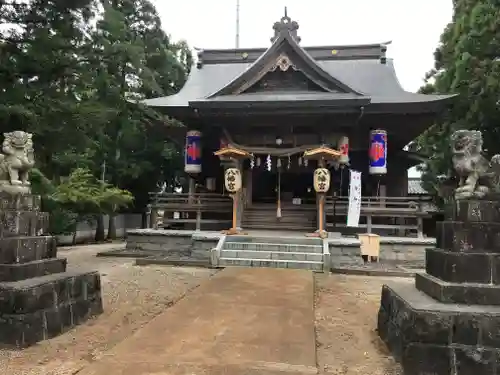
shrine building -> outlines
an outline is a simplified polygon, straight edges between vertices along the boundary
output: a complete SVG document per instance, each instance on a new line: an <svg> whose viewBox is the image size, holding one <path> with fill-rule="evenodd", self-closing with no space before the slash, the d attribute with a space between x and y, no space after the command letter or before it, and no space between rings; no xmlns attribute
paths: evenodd
<svg viewBox="0 0 500 375"><path fill-rule="evenodd" d="M305 151L321 147L337 150L343 155L327 164L331 174L330 188L327 194L331 201L349 196L349 169L362 172L362 197L376 199L380 207L392 200L404 200L408 195L407 169L422 162L422 158L403 148L430 127L451 102L452 95L427 95L407 92L400 85L391 59L386 57L387 43L359 45L305 47L300 44L298 24L286 15L273 25L274 34L269 46L264 48L201 50L183 88L175 95L145 100L145 104L182 122L186 128L186 171L192 179L190 193L227 195L224 188L224 169L232 162L214 154L219 150L229 147L247 152L250 157L238 163L243 178L241 200L240 224L245 228L310 230L315 227L316 193L313 188L313 174L318 162L304 158ZM332 208L326 211L334 225L336 220ZM363 225L373 225L373 218L362 219ZM277 219L275 214L277 203L282 211ZM379 226L387 225L389 214ZM203 212L205 219L212 214Z"/></svg>

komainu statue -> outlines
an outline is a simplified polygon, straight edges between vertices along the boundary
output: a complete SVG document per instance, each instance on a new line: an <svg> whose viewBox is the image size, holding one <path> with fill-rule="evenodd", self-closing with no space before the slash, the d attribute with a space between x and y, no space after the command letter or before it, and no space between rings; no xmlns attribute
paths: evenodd
<svg viewBox="0 0 500 375"><path fill-rule="evenodd" d="M453 169L458 179L458 186L455 191L455 199L482 198L493 192L498 193L500 178L500 155L495 155L489 162L482 154L483 141L481 132L472 130L459 130L454 133L451 138L452 156Z"/></svg>
<svg viewBox="0 0 500 375"><path fill-rule="evenodd" d="M34 154L32 138L32 134L21 131L14 131L12 132L4 133L4 140L2 146L2 150L3 154L0 154L0 191L16 194L17 193L30 193L29 171L34 165Z"/></svg>

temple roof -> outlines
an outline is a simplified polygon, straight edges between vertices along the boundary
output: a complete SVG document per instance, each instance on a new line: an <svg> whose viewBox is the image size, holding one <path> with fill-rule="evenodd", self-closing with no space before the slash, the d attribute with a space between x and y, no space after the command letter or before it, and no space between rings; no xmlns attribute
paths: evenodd
<svg viewBox="0 0 500 375"><path fill-rule="evenodd" d="M298 24L285 15L280 22L275 23L271 47L267 49L247 49L207 50L200 52L197 66L192 69L185 85L179 93L170 96L145 100L144 104L155 107L178 108L233 108L244 107L250 104L254 107L278 105L283 108L288 102L291 106L352 107L363 107L366 112L386 112L420 113L439 112L452 95L428 95L411 93L404 90L397 79L392 60L385 57L386 43L352 46L300 47L297 32Z"/></svg>

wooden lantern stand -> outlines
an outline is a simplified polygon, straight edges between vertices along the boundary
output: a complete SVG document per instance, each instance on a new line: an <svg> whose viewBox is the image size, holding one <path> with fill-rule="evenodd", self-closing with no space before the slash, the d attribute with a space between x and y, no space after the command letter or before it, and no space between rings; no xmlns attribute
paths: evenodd
<svg viewBox="0 0 500 375"><path fill-rule="evenodd" d="M324 146L306 151L303 155L305 159L316 160L318 161L318 168L324 168L326 161L334 160L339 158L342 154L341 152L330 148L325 146ZM313 233L309 233L305 236L312 237L327 238L328 234L325 228L325 200L326 192L317 192L319 200L318 205L318 229Z"/></svg>
<svg viewBox="0 0 500 375"><path fill-rule="evenodd" d="M218 157L222 160L228 160L239 161L251 158L251 155L247 152L243 150L236 148L228 146L220 149L213 154ZM227 230L223 230L222 233L228 235L245 235L248 233L238 230L237 220L238 218L238 193L241 193L241 189L234 193L229 193L233 201L232 208L232 227Z"/></svg>

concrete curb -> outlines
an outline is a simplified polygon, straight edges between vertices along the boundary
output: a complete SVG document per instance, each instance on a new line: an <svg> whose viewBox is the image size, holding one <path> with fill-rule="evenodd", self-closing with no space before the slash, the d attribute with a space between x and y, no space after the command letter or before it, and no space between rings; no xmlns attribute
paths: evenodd
<svg viewBox="0 0 500 375"><path fill-rule="evenodd" d="M129 251L125 249L117 249L115 250L109 250L97 253L95 257L106 257L127 258L145 258L151 256L155 254L150 253L135 251Z"/></svg>
<svg viewBox="0 0 500 375"><path fill-rule="evenodd" d="M160 265L166 265L184 267L195 267L208 268L212 268L209 262L205 260L185 259L174 259L160 258L155 256L153 257L137 258L135 264L137 266Z"/></svg>
<svg viewBox="0 0 500 375"><path fill-rule="evenodd" d="M330 271L334 274L341 274L350 275L367 276L390 277L415 277L416 272L400 270L386 270L364 269L358 269L342 267L332 267Z"/></svg>

